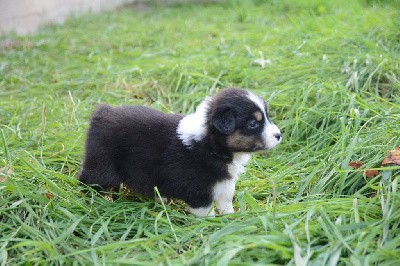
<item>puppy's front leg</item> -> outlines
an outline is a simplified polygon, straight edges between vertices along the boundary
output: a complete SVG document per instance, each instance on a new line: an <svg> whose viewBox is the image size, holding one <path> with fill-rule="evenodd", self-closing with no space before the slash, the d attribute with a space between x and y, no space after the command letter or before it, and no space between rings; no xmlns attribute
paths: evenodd
<svg viewBox="0 0 400 266"><path fill-rule="evenodd" d="M217 183L214 187L214 197L216 201L216 206L219 213L220 214L227 214L234 213L234 211L232 203L233 198L235 189L235 181L232 179L227 179Z"/></svg>

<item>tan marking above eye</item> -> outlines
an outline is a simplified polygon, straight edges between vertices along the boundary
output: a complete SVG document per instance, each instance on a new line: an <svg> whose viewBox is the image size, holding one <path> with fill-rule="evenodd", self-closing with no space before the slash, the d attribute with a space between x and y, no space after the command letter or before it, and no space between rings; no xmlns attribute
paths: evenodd
<svg viewBox="0 0 400 266"><path fill-rule="evenodd" d="M255 118L257 121L261 121L262 119L262 113L259 111L258 111L253 114Z"/></svg>

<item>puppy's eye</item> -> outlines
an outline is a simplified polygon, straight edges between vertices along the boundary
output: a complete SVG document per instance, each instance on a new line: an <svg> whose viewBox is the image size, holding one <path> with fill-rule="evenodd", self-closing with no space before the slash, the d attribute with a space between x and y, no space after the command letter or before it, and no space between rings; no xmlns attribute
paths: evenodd
<svg viewBox="0 0 400 266"><path fill-rule="evenodd" d="M248 128L251 129L255 129L259 127L261 125L255 120L251 120L248 124Z"/></svg>

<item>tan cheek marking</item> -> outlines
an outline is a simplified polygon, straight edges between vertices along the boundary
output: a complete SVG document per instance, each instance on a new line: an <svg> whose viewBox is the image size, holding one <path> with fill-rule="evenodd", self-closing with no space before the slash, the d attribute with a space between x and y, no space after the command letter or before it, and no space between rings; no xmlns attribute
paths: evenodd
<svg viewBox="0 0 400 266"><path fill-rule="evenodd" d="M227 138L227 142L228 146L232 147L236 147L240 145L243 141L243 137L239 134L236 132Z"/></svg>
<svg viewBox="0 0 400 266"><path fill-rule="evenodd" d="M250 136L244 136L239 133L240 132L236 132L227 138L227 143L229 147L239 149L246 150L250 150L256 145L262 145L262 142L257 139L257 138Z"/></svg>
<svg viewBox="0 0 400 266"><path fill-rule="evenodd" d="M253 114L257 121L261 121L262 120L262 116L261 112L258 111Z"/></svg>

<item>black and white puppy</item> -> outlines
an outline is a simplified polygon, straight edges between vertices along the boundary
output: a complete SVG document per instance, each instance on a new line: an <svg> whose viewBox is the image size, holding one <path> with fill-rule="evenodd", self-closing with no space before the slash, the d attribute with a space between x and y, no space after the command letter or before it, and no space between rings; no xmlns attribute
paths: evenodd
<svg viewBox="0 0 400 266"><path fill-rule="evenodd" d="M154 196L154 187L157 187L162 197L182 199L186 203L189 211L198 216L216 215L212 207L215 201L218 214L226 214L235 212L232 203L236 182L253 152L271 149L281 142L281 130L268 118L268 108L263 99L246 90L234 88L224 90L212 97L206 98L197 108L195 113L185 116L174 114L166 114L153 109L141 106L132 106L112 107L105 105L99 106L92 117L87 137L85 158L79 180L87 184L97 184L105 188L119 187L120 183L142 195L150 197Z"/></svg>

